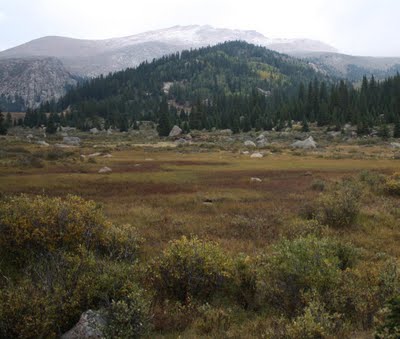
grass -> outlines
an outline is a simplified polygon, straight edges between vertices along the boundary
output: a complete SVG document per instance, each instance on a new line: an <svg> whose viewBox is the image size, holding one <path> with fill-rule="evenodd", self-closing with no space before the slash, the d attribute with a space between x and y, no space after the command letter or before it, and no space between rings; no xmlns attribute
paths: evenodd
<svg viewBox="0 0 400 339"><path fill-rule="evenodd" d="M49 151L36 145L9 141L1 149L4 153L0 160L0 179L1 195L22 193L61 196L71 193L93 200L103 205L106 215L117 224L129 223L136 226L144 239L143 258L151 258L160 253L169 241L185 235L196 235L201 238L215 240L226 250L234 255L240 252L255 254L292 232L291 224L306 203L312 203L321 192L312 186L317 181L328 185L345 177L357 177L361 171L367 170L379 173L389 174L399 169L400 161L392 159L393 152L384 145L359 146L355 145L332 145L316 151L295 154L289 149L280 145L280 152L266 155L263 159L253 159L239 153L241 146L234 145L234 151L229 149L202 149L195 145L183 148L139 146L135 144L119 147L107 142L102 145L106 153L112 153L112 158L96 157L96 163L90 163L87 159L81 160L80 155L98 152L100 147L94 147L99 140L91 136L91 141L80 149L67 149L68 155L47 158L45 153ZM400 231L396 221L399 217L398 198L374 194L372 190L362 198L361 215L354 228L343 230L332 230L334 235L364 249L364 258L374 262L381 251L400 259ZM13 161L20 155L28 154L40 157L43 163L43 168L15 167ZM98 170L105 165L112 169L112 174L98 174ZM252 177L260 178L262 182L249 182ZM251 320L247 318L242 321L251 327Z"/></svg>

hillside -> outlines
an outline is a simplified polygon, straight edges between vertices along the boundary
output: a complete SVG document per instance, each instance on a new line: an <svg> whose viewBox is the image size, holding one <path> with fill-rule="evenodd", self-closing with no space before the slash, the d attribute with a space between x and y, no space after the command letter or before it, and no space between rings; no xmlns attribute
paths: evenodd
<svg viewBox="0 0 400 339"><path fill-rule="evenodd" d="M250 95L256 88L262 97L271 97L270 104L282 96L289 96L297 92L297 88L300 82L307 82L315 78L324 78L323 74L317 72L308 64L288 56L243 42L229 42L219 45L180 53L161 58L150 63L144 63L135 69L129 69L104 77L98 77L72 90L59 101L58 110L65 109L70 106L81 118L97 116L115 121L114 116L126 115L130 120L147 119L154 120L159 104L161 96L165 93L177 106L192 105L199 100L212 101L221 96L242 95Z"/></svg>

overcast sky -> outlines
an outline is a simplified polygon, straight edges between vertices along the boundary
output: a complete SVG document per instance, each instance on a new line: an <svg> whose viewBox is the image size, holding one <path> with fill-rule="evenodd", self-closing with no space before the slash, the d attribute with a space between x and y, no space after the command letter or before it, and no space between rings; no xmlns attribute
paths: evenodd
<svg viewBox="0 0 400 339"><path fill-rule="evenodd" d="M400 56L400 40L398 36L400 32L400 0L394 0L225 0L71 0L0 0L0 51L49 34L79 38L96 39L124 36L155 29L164 28L176 25L207 24L223 28L249 29L256 30L268 37L297 38L308 38L320 40L332 45L342 52L359 55L390 56Z"/></svg>

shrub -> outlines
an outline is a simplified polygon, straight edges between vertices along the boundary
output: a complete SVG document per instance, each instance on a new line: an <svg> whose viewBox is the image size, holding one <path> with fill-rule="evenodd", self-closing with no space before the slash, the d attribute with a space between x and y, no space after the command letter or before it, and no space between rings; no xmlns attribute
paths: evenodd
<svg viewBox="0 0 400 339"><path fill-rule="evenodd" d="M287 327L287 336L290 338L297 338L308 339L334 337L342 337L338 334L343 330L343 322L339 314L331 314L327 312L323 304L317 300L311 302L304 310L303 314L295 318Z"/></svg>
<svg viewBox="0 0 400 339"><path fill-rule="evenodd" d="M69 195L65 199L40 196L30 197L26 195L21 195L5 199L0 206L0 250L3 254L15 259L28 258L32 255L53 252L60 249L75 251L82 246L88 249L93 249L103 241L105 232L111 225L104 217L100 208L92 201L86 201L76 196Z"/></svg>
<svg viewBox="0 0 400 339"><path fill-rule="evenodd" d="M386 179L384 186L384 189L387 194L396 196L400 196L400 173L396 172L398 173L395 173L391 176L387 178Z"/></svg>
<svg viewBox="0 0 400 339"><path fill-rule="evenodd" d="M230 328L232 324L232 310L228 309L216 308L211 307L208 303L199 308L200 314L194 325L197 332L201 335L211 335L214 337L223 337Z"/></svg>
<svg viewBox="0 0 400 339"><path fill-rule="evenodd" d="M400 337L400 296L392 299L386 306L382 311L383 315L383 322L377 329L375 335L376 339L396 339Z"/></svg>
<svg viewBox="0 0 400 339"><path fill-rule="evenodd" d="M17 279L9 277L0 290L0 338L51 338L56 337L68 330L79 320L81 314L89 309L97 309L107 306L112 299L117 300L129 292L132 270L128 267L105 262L98 260L90 253L83 251L78 254L56 253L49 254L41 260L27 266Z"/></svg>
<svg viewBox="0 0 400 339"><path fill-rule="evenodd" d="M311 187L314 191L320 191L320 192L324 191L326 187L326 183L325 181L320 179L317 179L312 182Z"/></svg>
<svg viewBox="0 0 400 339"><path fill-rule="evenodd" d="M284 240L274 247L271 255L266 254L260 258L259 277L258 276L257 288L259 295L265 299L268 303L289 315L294 315L300 309L304 307L303 293L312 291L323 297L327 297L329 291L337 286L340 280L342 270L347 268L352 261L355 255L350 248L345 250L349 246L341 244L336 241L329 238L318 239L316 236L311 235L306 237L302 237L291 241Z"/></svg>
<svg viewBox="0 0 400 339"><path fill-rule="evenodd" d="M353 225L359 215L360 205L359 201L361 193L359 188L354 184L350 182L344 182L339 187L328 193L321 195L316 204L316 212L315 210L317 220L326 225L336 228L345 228Z"/></svg>
<svg viewBox="0 0 400 339"><path fill-rule="evenodd" d="M254 259L248 256L241 255L234 261L234 286L235 290L234 292L237 302L245 309L254 309L258 307L258 304L256 299L257 291L257 269L256 264Z"/></svg>
<svg viewBox="0 0 400 339"><path fill-rule="evenodd" d="M138 338L146 334L150 327L150 320L149 316L150 304L143 296L143 292L139 289L136 291L132 292L124 297L123 299L117 301L113 301L107 311L107 324L104 330L105 338Z"/></svg>
<svg viewBox="0 0 400 339"><path fill-rule="evenodd" d="M171 298L183 302L187 302L192 298L205 300L211 297L224 286L227 280L231 278L231 262L216 243L201 240L195 237L191 239L183 237L181 239L170 242L160 258L154 262L154 271L150 274L153 285L161 298Z"/></svg>

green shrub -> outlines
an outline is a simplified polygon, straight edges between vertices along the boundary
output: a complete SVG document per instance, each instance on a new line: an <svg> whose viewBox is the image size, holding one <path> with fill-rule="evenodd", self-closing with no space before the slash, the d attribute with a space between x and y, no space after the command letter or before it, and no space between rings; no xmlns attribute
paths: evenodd
<svg viewBox="0 0 400 339"><path fill-rule="evenodd" d="M84 251L78 254L53 253L46 256L41 260L29 265L16 277L9 276L6 282L2 284L0 291L0 338L51 338L56 337L73 327L79 319L82 313L90 309L97 309L107 306L112 299L117 300L130 291L127 287L132 274L132 269L128 266L107 263L97 259L90 253Z"/></svg>
<svg viewBox="0 0 400 339"><path fill-rule="evenodd" d="M150 306L149 302L143 297L143 291L137 288L137 291L132 292L120 300L116 301L113 301L107 311L107 324L104 330L105 338L138 338L146 334L150 327L150 317L149 319Z"/></svg>
<svg viewBox="0 0 400 339"><path fill-rule="evenodd" d="M311 302L304 310L303 314L295 318L287 327L287 336L290 338L294 338L311 339L318 338L341 337L339 332L343 331L343 321L339 314L331 314L327 312L323 304L317 300Z"/></svg>
<svg viewBox="0 0 400 339"><path fill-rule="evenodd" d="M201 240L195 237L191 239L183 237L181 239L170 242L168 246L164 251L161 257L156 260L153 266L153 270L150 274L153 285L161 298L171 298L183 302L187 302L192 298L206 300L223 288L227 280L231 278L231 262L216 243Z"/></svg>
<svg viewBox="0 0 400 339"><path fill-rule="evenodd" d="M211 335L214 337L223 337L230 328L233 322L232 315L232 310L230 309L215 308L210 306L208 303L199 308L200 315L194 324L196 331L201 335Z"/></svg>
<svg viewBox="0 0 400 339"><path fill-rule="evenodd" d="M361 193L359 188L354 184L350 182L344 182L337 188L332 191L320 196L316 203L315 216L320 223L336 228L344 228L352 226L355 222L359 214L360 208L360 202L359 202Z"/></svg>
<svg viewBox="0 0 400 339"><path fill-rule="evenodd" d="M88 249L93 249L104 240L105 231L112 226L104 217L100 208L92 201L86 201L76 196L69 195L65 199L40 196L29 197L27 194L4 199L0 207L0 250L9 257L20 258L29 258L33 255L54 252L60 249L74 251L83 246Z"/></svg>
<svg viewBox="0 0 400 339"><path fill-rule="evenodd" d="M400 196L400 173L394 173L393 175L387 178L386 179L384 186L384 189L387 194L396 196Z"/></svg>
<svg viewBox="0 0 400 339"><path fill-rule="evenodd" d="M383 317L383 322L377 329L375 335L376 339L396 339L400 337L400 296L392 299L381 312Z"/></svg>
<svg viewBox="0 0 400 339"><path fill-rule="evenodd" d="M254 259L248 256L241 255L234 261L234 293L236 300L244 309L248 309L250 310L258 308L257 295L257 268L256 263Z"/></svg>
<svg viewBox="0 0 400 339"><path fill-rule="evenodd" d="M355 254L351 249L347 249L348 246L341 244L336 241L329 238L318 239L316 236L311 235L293 240L284 240L274 247L272 253L264 255L260 258L257 288L259 295L269 304L279 309L289 315L294 315L300 309L304 307L303 294L312 291L323 297L328 296L329 292L339 284L342 270L347 268L353 261Z"/></svg>
<svg viewBox="0 0 400 339"><path fill-rule="evenodd" d="M326 187L326 183L325 181L320 179L317 179L312 182L311 187L314 191L320 191L320 192L324 191Z"/></svg>

